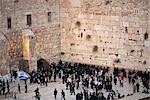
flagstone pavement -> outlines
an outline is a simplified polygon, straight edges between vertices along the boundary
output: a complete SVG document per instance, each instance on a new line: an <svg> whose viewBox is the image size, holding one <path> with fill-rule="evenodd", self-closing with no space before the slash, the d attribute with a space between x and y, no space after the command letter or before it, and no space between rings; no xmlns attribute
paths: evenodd
<svg viewBox="0 0 150 100"><path fill-rule="evenodd" d="M24 82L22 81L18 81L14 83L11 84L12 88L11 87L11 91L17 91L17 84L20 83L21 85L21 93L19 94L17 94L17 100L35 100L34 96L35 96L34 90L38 87L39 89L39 93L40 91L41 99L39 100L55 100L54 98L53 92L55 88L56 88L58 92L57 97L57 99L56 100L61 100L61 90L64 90L66 95L66 100L76 100L76 96L74 95L70 95L69 90L65 90L65 84L62 84L61 80L59 79L57 79L57 82L52 82L48 83L48 84L47 88L45 85L41 86L38 84L29 84L28 82L28 93L24 93ZM119 86L119 83L117 86L113 85L113 89L116 90L117 90L122 94L120 95L125 95L133 93L133 89L132 85L129 85L127 79L125 79L124 86L123 88ZM134 94L134 95L126 97L122 99L118 99L121 100L137 100L142 98L147 97L149 96L150 98L150 94L145 94L141 92L137 93ZM83 88L82 89L82 85L81 84L79 89L74 92L79 93L81 92ZM13 100L12 96L11 98L0 98L2 100ZM106 97L108 93L103 90L102 91L104 92L104 96ZM94 91L92 90L87 90L90 91ZM142 87L141 90L139 91L142 91Z"/></svg>

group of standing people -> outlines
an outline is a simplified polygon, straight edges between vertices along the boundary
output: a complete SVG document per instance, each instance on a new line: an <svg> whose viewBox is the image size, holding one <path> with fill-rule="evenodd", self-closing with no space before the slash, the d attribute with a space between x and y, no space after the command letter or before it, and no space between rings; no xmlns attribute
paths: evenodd
<svg viewBox="0 0 150 100"><path fill-rule="evenodd" d="M10 93L10 88L8 79L6 82L3 80L1 81L0 82L0 95L5 95L6 93Z"/></svg>
<svg viewBox="0 0 150 100"><path fill-rule="evenodd" d="M142 71L128 70L121 68L114 68L114 72L112 73L109 72L109 67L104 67L100 66L90 65L78 63L74 63L74 64L66 62L64 63L60 62L57 67L59 69L58 72L58 76L59 76L61 69L63 73L62 78L62 83L65 84L66 84L66 90L70 89L70 95L75 94L75 89L83 88L81 93L77 93L76 95L76 99L78 100L82 100L83 98L86 100L103 100L107 99L108 100L112 100L115 98L123 98L123 97L132 95L136 92L140 92L140 86L139 80L142 79L142 83L145 89L146 90L141 91L141 92L148 93L149 87L148 85L149 79L147 76L149 76L150 73L146 71L144 72ZM120 87L124 87L124 80L127 79L128 79L129 84L132 84L133 88L133 94L121 95L118 90L113 90L113 84L117 86L118 82ZM103 89L107 91L105 92L109 92L109 93L106 97L103 95L105 94L100 91ZM88 92L89 89L91 89L95 92ZM85 88L87 89L85 92ZM93 99L94 98L96 99Z"/></svg>
<svg viewBox="0 0 150 100"><path fill-rule="evenodd" d="M149 77L150 73L146 71L142 71L128 70L121 68L114 68L114 69L113 73L110 72L110 68L105 66L98 66L85 64L77 63L64 62L60 61L58 64L54 63L50 64L46 69L44 65L42 65L36 69L38 70L30 72L30 84L34 84L36 83L42 85L48 86L48 82L57 82L57 78L61 79L63 85L64 83L66 87L66 91L70 91L70 95L72 95L72 94L76 96L76 100L112 100L115 98L121 98L125 97L125 95L121 95L118 91L119 90L113 90L113 85L118 85L118 82L120 87L124 87L124 80L127 79L129 83L133 86L133 93L138 92L150 93L149 92ZM140 91L140 85L141 85L138 80L142 79L142 83L144 87L144 91ZM38 96L38 100L40 100L39 93L39 88L38 88L34 91L36 96L37 98ZM63 89L61 92L61 100L65 100L65 93ZM54 91L54 96L55 100L57 97L58 91L56 88ZM5 92L5 82L3 82L3 89L2 87L3 95ZM9 82L6 83L7 91L10 91L9 86ZM21 93L21 87L19 83L18 86L18 92ZM25 82L25 93L27 93L27 86L28 88L26 81ZM105 94L101 91L104 90L109 94L106 96L103 95ZM79 93L74 93L78 90L80 89L82 91ZM127 94L127 96L131 95L133 94ZM15 73L14 72L14 77L16 77Z"/></svg>

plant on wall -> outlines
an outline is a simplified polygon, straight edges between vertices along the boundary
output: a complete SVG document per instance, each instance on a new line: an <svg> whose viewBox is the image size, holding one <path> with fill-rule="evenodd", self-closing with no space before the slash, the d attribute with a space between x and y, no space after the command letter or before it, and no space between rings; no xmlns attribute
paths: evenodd
<svg viewBox="0 0 150 100"><path fill-rule="evenodd" d="M98 52L98 46L96 44L93 48L93 52Z"/></svg>
<svg viewBox="0 0 150 100"><path fill-rule="evenodd" d="M144 61L143 64L146 65L146 61Z"/></svg>
<svg viewBox="0 0 150 100"><path fill-rule="evenodd" d="M144 35L144 39L147 40L148 38L149 37L147 31Z"/></svg>
<svg viewBox="0 0 150 100"><path fill-rule="evenodd" d="M92 39L91 38L91 35L87 35L86 38L88 40Z"/></svg>
<svg viewBox="0 0 150 100"><path fill-rule="evenodd" d="M105 2L105 5L111 4L112 1L108 0Z"/></svg>
<svg viewBox="0 0 150 100"><path fill-rule="evenodd" d="M121 63L120 59L115 59L114 62L117 63Z"/></svg>
<svg viewBox="0 0 150 100"><path fill-rule="evenodd" d="M78 20L76 23L76 26L80 27L81 25L81 24Z"/></svg>

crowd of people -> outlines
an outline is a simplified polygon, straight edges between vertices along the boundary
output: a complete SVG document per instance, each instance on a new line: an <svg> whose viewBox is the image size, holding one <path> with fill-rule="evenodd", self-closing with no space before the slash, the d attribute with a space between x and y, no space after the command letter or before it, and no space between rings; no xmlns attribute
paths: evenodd
<svg viewBox="0 0 150 100"><path fill-rule="evenodd" d="M62 84L65 84L67 92L68 91L70 91L70 95L74 95L76 96L76 100L113 100L116 98L123 98L123 97L132 95L136 92L140 92L149 93L149 79L150 73L147 71L143 71L129 70L121 68L114 68L114 69L113 73L110 72L110 68L105 66L98 66L85 64L77 63L64 62L60 61L58 64L54 63L51 64L47 67L43 66L45 65L40 65L37 69L36 71L32 71L30 74L30 84L38 84L48 86L48 82L56 82L58 78L62 80ZM112 88L114 84L115 85L119 84L120 87L124 87L124 80L128 78L129 85L130 83L133 87L133 92L132 94L122 95L117 91L119 90L115 90ZM34 92L35 92L35 97L39 100L40 100L39 89L38 87ZM65 93L63 89L61 92L61 100L65 100ZM143 91L140 91L140 85L139 80L142 79ZM56 100L58 91L56 88L54 91L54 97ZM25 93L27 93L28 92L26 80L25 82ZM5 82L3 82L3 95L5 92ZM106 96L104 96L104 92L101 90L105 90L109 94ZM21 93L20 84L18 84L18 92ZM11 91L9 89L9 83L7 83L6 88L7 86L7 91ZM79 89L81 89L81 92L77 93L74 91ZM16 78L16 74L11 75Z"/></svg>
<svg viewBox="0 0 150 100"><path fill-rule="evenodd" d="M56 82L56 78L58 78L62 79L62 84L66 84L66 90L68 90L70 91L70 95L76 95L76 100L82 100L83 98L86 100L103 100L107 99L108 100L112 100L115 98L122 98L126 95L121 95L117 90L113 90L112 87L113 84L116 85L119 83L120 87L123 87L124 82L124 78L127 78L129 83L133 85L133 93L138 92L139 92L140 85L138 80L141 79L144 87L145 88L143 92L148 93L149 85L149 72L144 71L146 72L132 70L128 70L116 68L114 68L114 72L113 73L109 73L109 67L100 66L90 65L78 63L74 63L64 62L60 61L58 64L52 63L49 68L45 68L44 66L40 66L36 72L33 71L30 75L31 75L30 83L36 83L47 86L47 82L50 81ZM105 94L101 92L103 88L107 92L109 92L108 96L106 97L102 94ZM79 87L82 88L83 92L82 90L81 93L75 93L75 89L79 89ZM95 92L88 92L89 89L91 89ZM127 96L129 96L133 94L127 94L126 96ZM55 99L56 97L56 93L54 93L55 95ZM53 76L53 80L52 78Z"/></svg>

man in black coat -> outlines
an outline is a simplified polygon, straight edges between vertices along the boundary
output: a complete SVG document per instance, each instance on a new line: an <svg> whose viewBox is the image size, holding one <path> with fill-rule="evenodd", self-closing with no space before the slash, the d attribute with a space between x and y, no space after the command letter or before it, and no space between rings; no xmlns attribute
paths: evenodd
<svg viewBox="0 0 150 100"><path fill-rule="evenodd" d="M56 73L54 71L54 82L56 82Z"/></svg>
<svg viewBox="0 0 150 100"><path fill-rule="evenodd" d="M27 93L27 84L25 84L25 93Z"/></svg>
<svg viewBox="0 0 150 100"><path fill-rule="evenodd" d="M18 92L21 93L20 84L18 84Z"/></svg>
<svg viewBox="0 0 150 100"><path fill-rule="evenodd" d="M10 92L9 83L7 79L7 90L9 94Z"/></svg>
<svg viewBox="0 0 150 100"><path fill-rule="evenodd" d="M137 92L139 92L139 90L140 84L138 82L136 85Z"/></svg>
<svg viewBox="0 0 150 100"><path fill-rule="evenodd" d="M4 85L2 86L3 96L5 93L5 86Z"/></svg>
<svg viewBox="0 0 150 100"><path fill-rule="evenodd" d="M62 100L62 99L65 100L65 93L62 89L61 96L62 96L61 99Z"/></svg>
<svg viewBox="0 0 150 100"><path fill-rule="evenodd" d="M57 91L55 87L54 94L55 100L57 96Z"/></svg>

